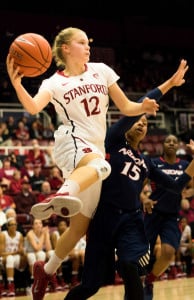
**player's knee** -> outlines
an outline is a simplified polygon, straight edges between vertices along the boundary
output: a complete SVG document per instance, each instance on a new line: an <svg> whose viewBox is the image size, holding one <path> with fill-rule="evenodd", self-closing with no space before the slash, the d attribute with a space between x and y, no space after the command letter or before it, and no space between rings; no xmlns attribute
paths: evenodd
<svg viewBox="0 0 194 300"><path fill-rule="evenodd" d="M101 158L97 158L88 163L88 165L89 165L95 168L98 174L99 178L99 179L103 180L107 178L110 175L111 171L111 167L110 165L105 159Z"/></svg>
<svg viewBox="0 0 194 300"><path fill-rule="evenodd" d="M6 268L13 268L14 266L14 259L13 255L8 255L6 259Z"/></svg>

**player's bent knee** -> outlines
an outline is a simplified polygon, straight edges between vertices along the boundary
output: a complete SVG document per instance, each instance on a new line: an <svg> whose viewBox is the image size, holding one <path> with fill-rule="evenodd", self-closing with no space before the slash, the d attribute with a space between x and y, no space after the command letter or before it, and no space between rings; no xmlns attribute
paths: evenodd
<svg viewBox="0 0 194 300"><path fill-rule="evenodd" d="M89 165L95 168L98 174L99 178L99 179L103 180L107 178L110 175L111 171L111 167L110 165L105 159L101 158L97 158L88 163L88 165Z"/></svg>

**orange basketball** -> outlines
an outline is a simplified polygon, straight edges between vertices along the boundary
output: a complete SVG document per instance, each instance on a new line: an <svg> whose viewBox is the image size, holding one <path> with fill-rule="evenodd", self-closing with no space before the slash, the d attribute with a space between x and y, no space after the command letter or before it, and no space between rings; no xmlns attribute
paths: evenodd
<svg viewBox="0 0 194 300"><path fill-rule="evenodd" d="M24 74L25 77L35 77L40 75L47 71L51 64L52 60L52 52L51 47L47 40L41 35L34 33L26 33L17 37L12 43L9 49L9 53L14 59L14 65L20 67L20 73Z"/></svg>

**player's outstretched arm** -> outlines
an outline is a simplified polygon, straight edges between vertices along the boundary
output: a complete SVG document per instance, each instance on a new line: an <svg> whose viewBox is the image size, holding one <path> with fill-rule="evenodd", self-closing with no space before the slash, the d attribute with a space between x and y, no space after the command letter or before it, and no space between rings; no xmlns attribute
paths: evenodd
<svg viewBox="0 0 194 300"><path fill-rule="evenodd" d="M179 65L177 70L176 71L170 78L160 85L158 87L163 95L168 92L171 88L180 86L184 84L185 82L185 78L184 78L187 71L188 71L189 67L186 60L184 59L182 59Z"/></svg>

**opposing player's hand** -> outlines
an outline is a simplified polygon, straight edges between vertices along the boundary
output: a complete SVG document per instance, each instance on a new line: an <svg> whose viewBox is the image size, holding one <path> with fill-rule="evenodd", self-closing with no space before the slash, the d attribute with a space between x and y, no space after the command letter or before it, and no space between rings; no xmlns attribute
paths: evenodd
<svg viewBox="0 0 194 300"><path fill-rule="evenodd" d="M154 201L148 198L146 199L144 199L143 204L143 211L149 213L147 214L151 214L155 204L158 202L156 201Z"/></svg>
<svg viewBox="0 0 194 300"><path fill-rule="evenodd" d="M149 97L147 97L143 100L142 105L144 112L150 115L152 115L156 116L156 113L159 109L159 105L156 101L156 100L148 98Z"/></svg>
<svg viewBox="0 0 194 300"><path fill-rule="evenodd" d="M189 67L186 60L184 59L182 59L177 70L172 76L170 79L172 87L173 86L180 86L185 83L185 79L184 77L189 68Z"/></svg>
<svg viewBox="0 0 194 300"><path fill-rule="evenodd" d="M187 144L185 145L189 148L193 155L194 153L194 140L190 139L190 140L189 144Z"/></svg>
<svg viewBox="0 0 194 300"><path fill-rule="evenodd" d="M10 79L13 86L13 87L17 88L15 87L18 87L16 86L21 84L21 80L23 76L24 75L19 73L20 69L19 67L15 68L14 67L14 60L10 55L9 53L7 56L6 62L7 70L7 71Z"/></svg>

